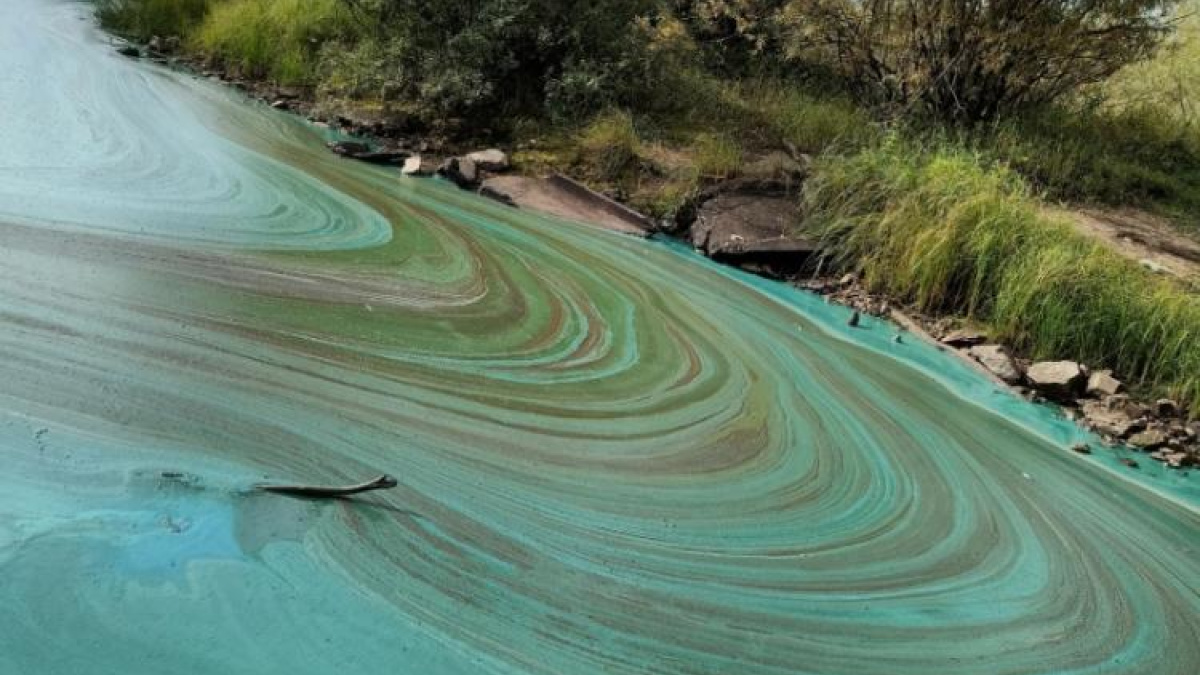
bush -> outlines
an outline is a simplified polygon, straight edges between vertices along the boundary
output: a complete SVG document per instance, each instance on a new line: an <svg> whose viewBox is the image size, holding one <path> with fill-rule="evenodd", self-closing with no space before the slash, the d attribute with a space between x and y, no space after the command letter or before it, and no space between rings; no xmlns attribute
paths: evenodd
<svg viewBox="0 0 1200 675"><path fill-rule="evenodd" d="M991 326L994 335L1037 358L1073 358L1097 367L1110 367L1137 384L1178 396L1200 414L1200 299L1170 280L1155 276L1066 224L1045 218L1021 178L1008 169L988 165L980 156L949 146L922 148L893 135L881 145L850 156L824 158L804 189L810 226L821 235L837 262L860 269L868 286L928 311L959 313Z"/></svg>
<svg viewBox="0 0 1200 675"><path fill-rule="evenodd" d="M210 0L97 0L97 15L102 25L107 29L139 41L147 41L154 36L186 36L205 14L210 4Z"/></svg>
<svg viewBox="0 0 1200 675"><path fill-rule="evenodd" d="M470 120L489 120L535 114L579 119L606 106L631 103L633 97L644 93L661 69L650 66L656 53L649 49L646 31L638 29L640 20L653 29L658 0L596 0L582 4L555 0L482 0L472 3L431 3L424 0L342 0L353 9L365 31L364 40L376 44L362 47L385 58L379 65L383 79L403 87L403 97L424 108L429 117L458 117Z"/></svg>
<svg viewBox="0 0 1200 675"><path fill-rule="evenodd" d="M1054 100L1087 84L1103 81L1126 65L1147 57L1171 28L1169 11L1180 0L1101 0L1089 3L1072 0L1012 0L1000 3L969 0L795 0L788 5L785 22L790 26L794 53L832 64L855 84L861 96L868 101L896 104L904 108L918 108L941 119L970 123L997 118L1002 113Z"/></svg>
<svg viewBox="0 0 1200 675"><path fill-rule="evenodd" d="M1099 93L1104 96L1109 107L1119 110L1152 108L1157 116L1170 120L1194 133L1200 132L1200 0L1187 0L1179 9L1178 28L1154 59L1127 67L1106 84Z"/></svg>

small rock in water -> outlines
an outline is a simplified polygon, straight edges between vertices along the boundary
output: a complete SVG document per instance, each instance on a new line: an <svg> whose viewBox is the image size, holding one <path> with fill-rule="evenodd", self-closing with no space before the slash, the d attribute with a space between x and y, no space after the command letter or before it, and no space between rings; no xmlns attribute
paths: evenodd
<svg viewBox="0 0 1200 675"><path fill-rule="evenodd" d="M859 327L861 318L860 312L856 310L852 314L846 324L851 327Z"/></svg>
<svg viewBox="0 0 1200 675"><path fill-rule="evenodd" d="M1071 446L1071 451L1079 454L1083 454L1087 455L1092 453L1089 445L1085 443L1079 442L1081 443L1076 443Z"/></svg>
<svg viewBox="0 0 1200 675"><path fill-rule="evenodd" d="M137 46L127 44L119 47L116 50L118 54L131 58L141 58L141 51Z"/></svg>
<svg viewBox="0 0 1200 675"><path fill-rule="evenodd" d="M1135 460L1127 458L1122 458L1119 462L1123 465L1130 468L1138 468L1139 466L1138 462Z"/></svg>
<svg viewBox="0 0 1200 675"><path fill-rule="evenodd" d="M516 207L517 205L511 195L490 185L485 184L479 189L478 194L511 207Z"/></svg>
<svg viewBox="0 0 1200 675"><path fill-rule="evenodd" d="M901 334L897 334L893 336L893 340L892 341L896 344L901 344L903 343L902 336Z"/></svg>

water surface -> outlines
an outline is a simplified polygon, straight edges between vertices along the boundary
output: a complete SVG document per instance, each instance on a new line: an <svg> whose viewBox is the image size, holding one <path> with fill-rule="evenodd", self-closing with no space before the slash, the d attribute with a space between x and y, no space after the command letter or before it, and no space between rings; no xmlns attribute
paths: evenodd
<svg viewBox="0 0 1200 675"><path fill-rule="evenodd" d="M843 311L801 293L715 266L676 246L632 239L508 209L447 186L337 159L322 149L319 131L202 80L117 56L91 24L86 6L57 0L5 0L0 8L0 524L0 672L16 674L158 673L853 674L1197 673L1200 666L1200 498L1194 477L1122 468L1109 453L1086 459L1062 450L1081 433L1044 409L1015 400L932 346L890 341L895 329L876 323L850 331ZM351 501L309 502L253 494L255 481L350 483L380 472L398 476L400 488Z"/></svg>

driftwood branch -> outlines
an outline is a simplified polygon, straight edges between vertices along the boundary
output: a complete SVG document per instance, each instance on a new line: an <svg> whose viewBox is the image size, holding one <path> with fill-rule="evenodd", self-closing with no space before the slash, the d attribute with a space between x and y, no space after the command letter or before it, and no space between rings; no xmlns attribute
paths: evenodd
<svg viewBox="0 0 1200 675"><path fill-rule="evenodd" d="M351 486L320 486L298 485L280 485L260 484L255 487L263 491L284 495L319 498L334 498L345 497L365 492L396 487L398 483L396 479L388 475L382 475L372 480Z"/></svg>

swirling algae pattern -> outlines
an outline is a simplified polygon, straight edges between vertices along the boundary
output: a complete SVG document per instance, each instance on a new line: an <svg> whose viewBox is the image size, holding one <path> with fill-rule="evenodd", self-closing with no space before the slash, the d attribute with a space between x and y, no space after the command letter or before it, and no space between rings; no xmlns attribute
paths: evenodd
<svg viewBox="0 0 1200 675"><path fill-rule="evenodd" d="M848 330L843 311L796 291L717 267L671 244L639 241L494 205L435 181L409 179L326 156L318 130L192 77L113 56L79 4L50 0L6 0L0 11L0 289L0 673L456 673L855 674L1196 673L1200 668L1200 496L1194 477L1146 466L1132 473L1107 453L1084 459L1061 449L1083 434L1052 413L999 391L956 360L874 321ZM400 477L400 488L352 501L308 502L257 494L256 480L346 483L381 471Z"/></svg>

